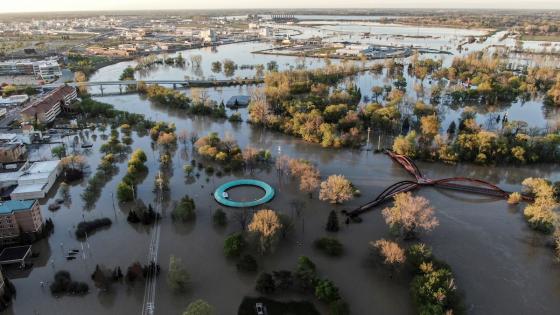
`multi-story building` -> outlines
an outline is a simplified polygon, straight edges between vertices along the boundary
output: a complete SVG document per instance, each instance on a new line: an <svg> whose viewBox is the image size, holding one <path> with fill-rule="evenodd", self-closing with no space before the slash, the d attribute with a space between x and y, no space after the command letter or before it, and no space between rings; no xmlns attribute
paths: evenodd
<svg viewBox="0 0 560 315"><path fill-rule="evenodd" d="M16 60L10 61L0 62L0 75L33 75L39 79L48 80L53 80L63 75L62 74L60 67L56 60L43 60L39 61L23 60Z"/></svg>
<svg viewBox="0 0 560 315"><path fill-rule="evenodd" d="M60 114L63 109L68 107L77 97L77 93L75 88L67 85L56 88L56 89L48 93L43 97L33 102L29 105L22 109L21 113L23 121L32 122L36 120L41 123L47 123L51 122Z"/></svg>
<svg viewBox="0 0 560 315"><path fill-rule="evenodd" d="M4 245L18 242L19 238L22 234L30 234L41 233L43 226L43 219L40 210L38 200L10 200L6 201L0 202L0 243Z"/></svg>

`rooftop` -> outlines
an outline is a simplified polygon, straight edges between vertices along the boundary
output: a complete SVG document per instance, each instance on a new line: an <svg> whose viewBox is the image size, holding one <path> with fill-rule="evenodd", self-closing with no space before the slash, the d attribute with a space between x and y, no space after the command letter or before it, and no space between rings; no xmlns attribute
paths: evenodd
<svg viewBox="0 0 560 315"><path fill-rule="evenodd" d="M75 92L75 88L65 85L59 87L48 93L44 97L33 102L29 105L27 107L23 108L21 112L29 116L33 116L37 113L41 113L49 111L54 105L63 100L66 95L70 94Z"/></svg>
<svg viewBox="0 0 560 315"><path fill-rule="evenodd" d="M8 214L13 212L22 211L28 210L31 209L36 200L8 200L10 201L6 201L0 202L0 214Z"/></svg>

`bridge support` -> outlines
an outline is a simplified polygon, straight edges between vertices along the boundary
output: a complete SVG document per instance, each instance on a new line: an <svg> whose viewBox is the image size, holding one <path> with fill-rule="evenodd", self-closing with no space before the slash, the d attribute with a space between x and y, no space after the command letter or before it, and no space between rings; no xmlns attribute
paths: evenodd
<svg viewBox="0 0 560 315"><path fill-rule="evenodd" d="M99 88L100 88L101 96L104 96L104 90L103 85L100 85Z"/></svg>
<svg viewBox="0 0 560 315"><path fill-rule="evenodd" d="M174 83L173 85L173 89L176 90L177 88L177 84Z"/></svg>
<svg viewBox="0 0 560 315"><path fill-rule="evenodd" d="M119 89L121 96L123 93L123 89L122 85L119 85Z"/></svg>

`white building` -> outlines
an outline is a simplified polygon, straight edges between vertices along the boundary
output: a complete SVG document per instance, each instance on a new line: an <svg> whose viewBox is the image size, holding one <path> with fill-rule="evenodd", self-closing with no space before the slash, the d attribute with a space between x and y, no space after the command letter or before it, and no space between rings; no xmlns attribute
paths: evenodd
<svg viewBox="0 0 560 315"><path fill-rule="evenodd" d="M205 42L213 43L217 41L217 36L215 31L211 29L206 29L208 30L202 30L200 33L200 38Z"/></svg>
<svg viewBox="0 0 560 315"><path fill-rule="evenodd" d="M53 80L57 78L63 76L59 65L56 60L43 60L39 61L23 60L14 60L10 61L0 62L0 75L33 75L40 79L47 80Z"/></svg>
<svg viewBox="0 0 560 315"><path fill-rule="evenodd" d="M29 100L29 96L24 94L22 95L12 95L8 97L4 98L0 97L0 106L18 106L28 101Z"/></svg>
<svg viewBox="0 0 560 315"><path fill-rule="evenodd" d="M0 174L0 188L7 188L13 186L18 186L11 192L10 196L12 200L16 200L37 199L45 197L48 192L54 184L57 178L60 174L62 168L60 160L53 160L49 161L34 162L31 166L25 165L19 171Z"/></svg>

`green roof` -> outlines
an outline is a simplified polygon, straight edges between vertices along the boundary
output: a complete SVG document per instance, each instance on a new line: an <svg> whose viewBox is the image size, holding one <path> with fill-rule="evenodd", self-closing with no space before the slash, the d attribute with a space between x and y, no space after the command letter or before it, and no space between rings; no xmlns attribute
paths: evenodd
<svg viewBox="0 0 560 315"><path fill-rule="evenodd" d="M28 210L32 207L35 202L35 200L10 200L8 201L0 202L0 214L8 214L17 211L21 211Z"/></svg>

